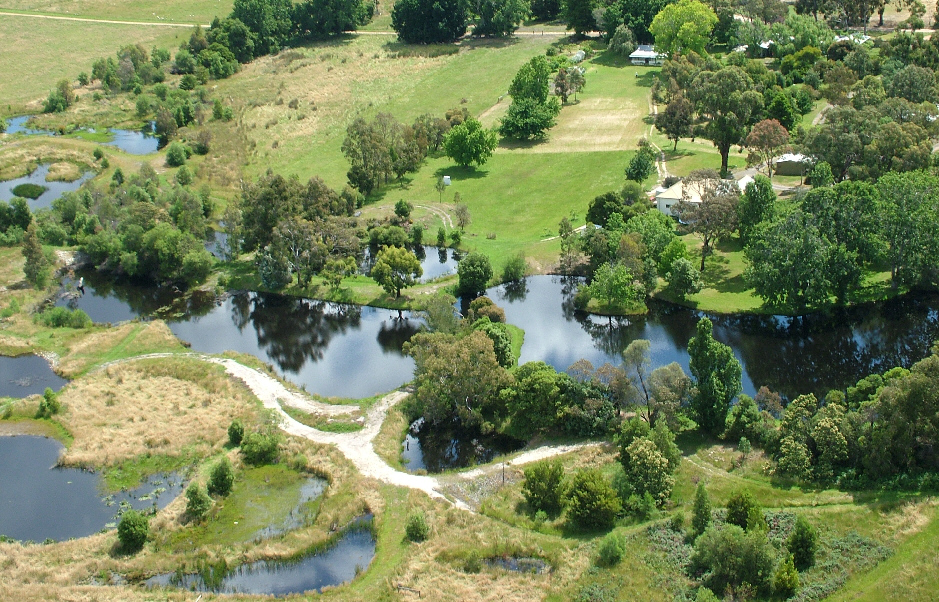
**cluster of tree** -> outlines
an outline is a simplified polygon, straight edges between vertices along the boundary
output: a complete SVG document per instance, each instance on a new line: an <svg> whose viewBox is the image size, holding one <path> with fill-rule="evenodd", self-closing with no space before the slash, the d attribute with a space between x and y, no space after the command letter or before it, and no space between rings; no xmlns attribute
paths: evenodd
<svg viewBox="0 0 939 602"><path fill-rule="evenodd" d="M557 97L549 95L549 80L551 69L545 56L536 56L520 68L509 87L512 102L505 117L501 119L499 131L503 137L521 140L543 138L548 130L555 124L555 120L561 109Z"/></svg>
<svg viewBox="0 0 939 602"><path fill-rule="evenodd" d="M289 284L295 273L299 286L307 285L314 274L335 273L341 277L350 272L350 260L353 267L361 247L361 237L355 221L349 218L361 198L348 186L341 194L331 189L319 178L313 177L305 185L296 177L285 178L269 171L254 182L244 185L239 207L230 207L224 218L229 237L228 244L233 249L248 252L257 250L256 262L259 275L265 287L277 290Z"/></svg>
<svg viewBox="0 0 939 602"><path fill-rule="evenodd" d="M696 492L691 530L687 535L694 544L687 572L701 584L696 596L696 600L719 600L712 592L726 592L735 596L746 597L775 595L785 599L793 596L800 587L799 573L814 566L819 537L814 527L802 516L797 516L790 530L776 526L772 539L766 514L747 490L735 492L728 500L723 522L716 520L704 483L700 483Z"/></svg>
<svg viewBox="0 0 939 602"><path fill-rule="evenodd" d="M456 41L466 33L469 23L473 24L472 36L504 37L513 33L523 21L531 16L533 8L528 0L475 0L468 2L457 0L397 0L392 11L392 27L403 42L414 44L450 43Z"/></svg>
<svg viewBox="0 0 939 602"><path fill-rule="evenodd" d="M812 171L815 187L793 204L778 204L768 182L755 181L748 189L740 206L740 230L749 264L745 276L762 298L774 305L799 309L827 304L831 298L842 304L860 287L866 274L886 268L890 269L892 288L935 287L939 281L935 266L939 260L939 240L936 226L939 222L939 179L925 172L886 173L875 183L848 181L832 184L830 171L823 162Z"/></svg>
<svg viewBox="0 0 939 602"><path fill-rule="evenodd" d="M347 127L347 134L342 146L342 151L351 164L347 177L351 186L366 196L387 183L419 168L427 154L444 149L448 155L462 165L472 163L483 164L488 158L496 146L491 133L480 126L478 121L470 117L465 107L448 110L445 117L435 117L429 114L420 115L411 126L400 123L389 113L379 113L371 122L359 116Z"/></svg>
<svg viewBox="0 0 939 602"><path fill-rule="evenodd" d="M586 228L583 234L577 235L563 219L560 231L562 242L561 267L565 272L569 272L577 260L577 253L582 252L588 261L583 267L587 276L591 278L590 284L582 288L577 301L584 307L593 298L602 306L628 307L640 305L646 296L656 288L658 276L666 279L669 291L679 298L698 292L701 286L700 273L692 264L686 247L676 234L674 221L660 212L651 209L639 184L629 180L620 193L606 193L595 198L589 205L586 217L588 222L597 226Z"/></svg>
<svg viewBox="0 0 939 602"><path fill-rule="evenodd" d="M454 317L452 303L444 298L433 298L426 311L432 331L415 335L405 348L415 359L415 391L411 403L414 417L422 416L430 424L454 424L499 432L526 439L538 433L555 431L583 437L606 435L618 426L617 406L602 374L581 370L576 377L558 371L542 362L531 362L520 366L512 373L506 369L516 362L511 350L511 339L503 324L504 315L484 296L472 302L466 319Z"/></svg>
<svg viewBox="0 0 939 602"><path fill-rule="evenodd" d="M113 180L108 190L83 190L65 194L53 202L51 211L37 213L35 222L38 235L43 242L53 245L76 245L87 254L95 265L127 276L159 282L174 282L186 285L201 283L212 269L215 260L205 249L206 220L213 208L207 190L198 193L180 185L166 186L150 165L144 164L138 173L128 177L119 184Z"/></svg>

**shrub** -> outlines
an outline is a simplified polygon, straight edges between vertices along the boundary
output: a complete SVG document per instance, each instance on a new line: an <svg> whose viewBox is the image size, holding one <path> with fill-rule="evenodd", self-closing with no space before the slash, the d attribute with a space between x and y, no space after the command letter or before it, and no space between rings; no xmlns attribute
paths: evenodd
<svg viewBox="0 0 939 602"><path fill-rule="evenodd" d="M799 575L794 565L793 556L790 554L778 567L774 577L773 588L776 594L784 598L789 598L795 593L800 584Z"/></svg>
<svg viewBox="0 0 939 602"><path fill-rule="evenodd" d="M186 491L187 504L186 507L186 514L191 518L195 520L201 520L207 513L211 507L212 501L205 489L198 482L192 482L188 487Z"/></svg>
<svg viewBox="0 0 939 602"><path fill-rule="evenodd" d="M438 228L436 243L436 246L442 248L446 246L446 229L442 226Z"/></svg>
<svg viewBox="0 0 939 602"><path fill-rule="evenodd" d="M194 178L192 173L190 169L186 165L182 165L178 170L175 177L176 181L182 186L188 186L192 183Z"/></svg>
<svg viewBox="0 0 939 602"><path fill-rule="evenodd" d="M64 307L53 307L44 311L36 316L38 322L48 327L55 328L63 328L65 327L79 329L87 328L91 326L92 322L90 318L83 310L77 309L71 310Z"/></svg>
<svg viewBox="0 0 939 602"><path fill-rule="evenodd" d="M60 412L61 406L56 394L51 390L53 389L47 387L44 392L37 411L36 418L48 418Z"/></svg>
<svg viewBox="0 0 939 602"><path fill-rule="evenodd" d="M133 509L124 513L118 525L117 530L118 539L122 548L125 552L132 553L140 550L145 543L149 533L149 521L148 517Z"/></svg>
<svg viewBox="0 0 939 602"><path fill-rule="evenodd" d="M417 511L408 516L406 524L406 535L409 540L413 542L421 542L427 540L429 533L429 528L425 519L423 512Z"/></svg>
<svg viewBox="0 0 939 602"><path fill-rule="evenodd" d="M459 294L474 297L484 293L489 281L493 274L491 265L488 257L482 253L474 252L466 256L458 265L458 290Z"/></svg>
<svg viewBox="0 0 939 602"><path fill-rule="evenodd" d="M166 165L173 167L178 167L184 165L187 159L187 153L185 147L180 142L172 142L167 149L166 158Z"/></svg>
<svg viewBox="0 0 939 602"><path fill-rule="evenodd" d="M503 269L502 280L503 283L518 282L525 278L527 270L527 263L524 254L520 253L510 258L506 263Z"/></svg>
<svg viewBox="0 0 939 602"><path fill-rule="evenodd" d="M394 211L396 216L403 220L409 219L410 215L413 210L413 205L403 199L401 199L395 203Z"/></svg>
<svg viewBox="0 0 939 602"><path fill-rule="evenodd" d="M764 593L769 589L773 571L773 549L763 531L746 532L738 526L729 524L720 528L710 527L696 540L691 560L691 570L693 574L701 575L703 584L713 591L726 591L728 587L735 588L746 583Z"/></svg>
<svg viewBox="0 0 939 602"><path fill-rule="evenodd" d="M817 545L817 534L812 525L801 515L797 517L795 525L791 533L787 543L788 550L792 556L793 561L796 568L801 571L805 571L813 566L815 562L815 556Z"/></svg>
<svg viewBox="0 0 939 602"><path fill-rule="evenodd" d="M244 436L241 442L240 449L245 462L249 464L258 465L272 464L276 463L279 455L280 439L279 434L272 432L253 432Z"/></svg>
<svg viewBox="0 0 939 602"><path fill-rule="evenodd" d="M711 505L707 491L703 482L700 482L697 487L693 508L692 525L692 537L696 537L704 532L711 523L712 517L712 512Z"/></svg>
<svg viewBox="0 0 939 602"><path fill-rule="evenodd" d="M231 492L234 481L234 474L232 465L228 457L223 457L212 469L208 486L208 493L212 495L226 496Z"/></svg>
<svg viewBox="0 0 939 602"><path fill-rule="evenodd" d="M568 496L568 517L577 526L581 528L594 529L608 528L612 526L621 509L621 502L615 491L599 470L595 469L587 469L577 473L573 479Z"/></svg>
<svg viewBox="0 0 939 602"><path fill-rule="evenodd" d="M746 530L748 529L748 521L753 509L759 507L750 492L745 490L732 495L727 504L727 513L726 522Z"/></svg>
<svg viewBox="0 0 939 602"><path fill-rule="evenodd" d="M98 147L94 149L93 154L95 161L97 161L103 158L104 156L104 151L99 147Z"/></svg>
<svg viewBox="0 0 939 602"><path fill-rule="evenodd" d="M414 224L411 228L410 232L411 238L411 244L415 246L419 246L423 244L423 240L424 228L421 224Z"/></svg>
<svg viewBox="0 0 939 602"><path fill-rule="evenodd" d="M601 542L598 553L598 564L605 566L613 566L619 563L625 554L626 548L626 541L623 536L615 533L608 533Z"/></svg>
<svg viewBox="0 0 939 602"><path fill-rule="evenodd" d="M562 508L564 496L564 489L562 484L564 473L562 463L558 460L535 463L524 470L525 480L522 486L524 498L532 510L548 513L558 513Z"/></svg>

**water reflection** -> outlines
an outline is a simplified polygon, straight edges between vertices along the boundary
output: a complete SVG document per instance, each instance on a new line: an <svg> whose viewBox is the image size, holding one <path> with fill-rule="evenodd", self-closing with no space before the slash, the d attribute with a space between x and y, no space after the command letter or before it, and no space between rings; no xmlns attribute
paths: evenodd
<svg viewBox="0 0 939 602"><path fill-rule="evenodd" d="M439 426L431 427L421 417L412 424L402 445L402 458L408 470L414 472L422 469L432 473L439 473L445 470L461 468L492 461L495 457L516 451L522 448L526 443L504 435L496 434L485 435L474 429L461 428L456 426L448 428Z"/></svg>
<svg viewBox="0 0 939 602"><path fill-rule="evenodd" d="M423 273L418 282L428 282L447 275L456 274L458 263L462 257L458 250L442 248L427 245L423 245L412 249L422 266ZM363 258L359 267L360 274L368 274L374 265L376 258L372 248L367 246L363 252Z"/></svg>
<svg viewBox="0 0 939 602"><path fill-rule="evenodd" d="M140 155L155 153L159 147L159 140L155 134L155 122L149 121L138 130L114 129L109 128L105 130L109 137L102 144L116 147L129 154ZM29 127L25 125L32 116L26 115L8 119L6 133L33 136L58 136L64 132L69 134L86 131L93 134L97 131L94 128L71 130L72 126L67 130L56 131Z"/></svg>
<svg viewBox="0 0 939 602"><path fill-rule="evenodd" d="M939 339L939 299L933 295L907 297L880 304L794 318L778 316L732 315L710 316L714 324L714 337L731 347L742 364L744 392L753 395L763 384L790 397L809 391L821 395L833 388L846 388L872 372L881 372L894 366L909 366L927 355L933 341ZM521 300L498 286L487 293L506 310L507 321L526 330L520 362L543 360L562 371L582 357L599 366L606 362L621 363L620 353L633 339L650 339L653 365L658 366L677 361L688 371L687 343L694 334L696 323L705 313L662 302L650 301L648 315L610 321L575 310L572 299L577 283L560 277L536 276L527 279L528 294Z"/></svg>
<svg viewBox="0 0 939 602"><path fill-rule="evenodd" d="M403 354L401 347L419 328L420 320L406 312L261 293L240 293L234 295L203 316L168 320L175 335L191 343L194 350L210 353L232 350L252 354L271 362L291 381L321 395L360 398L395 389L412 378L414 364L411 358Z"/></svg>

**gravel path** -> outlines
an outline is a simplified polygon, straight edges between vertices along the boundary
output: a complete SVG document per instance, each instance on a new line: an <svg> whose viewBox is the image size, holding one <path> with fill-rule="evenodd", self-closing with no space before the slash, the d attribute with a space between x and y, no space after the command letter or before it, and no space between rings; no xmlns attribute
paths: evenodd
<svg viewBox="0 0 939 602"><path fill-rule="evenodd" d="M374 449L373 443L390 408L404 399L408 394L403 391L395 391L386 395L368 410L363 428L357 432L340 433L324 432L298 422L284 411L283 403L310 413L330 416L347 415L357 410L359 406L345 406L320 402L288 389L278 380L258 370L246 366L232 359L214 357L198 353L186 354L159 353L139 356L108 363L99 367L141 359L183 356L221 365L229 375L242 381L260 400L265 408L272 410L279 416L281 429L290 434L323 444L334 445L348 458L362 475L390 484L422 491L434 498L445 500L459 508L472 511L471 505L452 495L455 486L464 485L472 481L485 481L501 470L502 461L469 470L438 477L408 473L393 468L378 456ZM522 452L506 461L514 467L598 444L587 443L555 446L544 446ZM451 495L445 495L443 491L450 491Z"/></svg>

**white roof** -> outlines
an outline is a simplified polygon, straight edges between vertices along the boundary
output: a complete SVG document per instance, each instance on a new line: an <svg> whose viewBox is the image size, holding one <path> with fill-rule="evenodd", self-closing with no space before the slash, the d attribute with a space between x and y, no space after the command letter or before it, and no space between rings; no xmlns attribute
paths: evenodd
<svg viewBox="0 0 939 602"><path fill-rule="evenodd" d="M871 36L866 35L857 33L853 33L848 35L842 36L835 36L834 41L837 42L846 41L850 41L854 42L858 44L863 44L872 39Z"/></svg>
<svg viewBox="0 0 939 602"><path fill-rule="evenodd" d="M667 55L655 51L652 45L639 45L637 49L633 53L629 55L629 58L663 58Z"/></svg>
<svg viewBox="0 0 939 602"><path fill-rule="evenodd" d="M801 154L793 153L786 153L780 156L775 160L778 162L791 162L802 163L807 161L808 159L805 155Z"/></svg>
<svg viewBox="0 0 939 602"><path fill-rule="evenodd" d="M665 199L673 199L677 201L682 199L684 195L684 181L680 181L672 186L656 194L656 199L662 198ZM696 183L693 187L689 189L688 201L694 203L701 203L701 185ZM748 175L735 182L742 193L748 184L754 181L753 177Z"/></svg>

